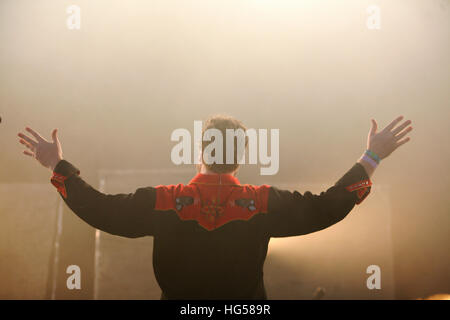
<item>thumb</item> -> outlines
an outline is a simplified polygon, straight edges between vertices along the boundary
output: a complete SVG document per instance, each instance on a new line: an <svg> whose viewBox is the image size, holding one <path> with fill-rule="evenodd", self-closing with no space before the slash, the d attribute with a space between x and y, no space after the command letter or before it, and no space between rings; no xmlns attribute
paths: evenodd
<svg viewBox="0 0 450 320"><path fill-rule="evenodd" d="M57 132L57 129L54 129L52 133L52 139L54 143L58 143L59 141L57 134L58 130Z"/></svg>
<svg viewBox="0 0 450 320"><path fill-rule="evenodd" d="M375 119L371 119L371 124L372 124L369 134L369 136L372 136L376 134L378 125L377 124L376 120Z"/></svg>

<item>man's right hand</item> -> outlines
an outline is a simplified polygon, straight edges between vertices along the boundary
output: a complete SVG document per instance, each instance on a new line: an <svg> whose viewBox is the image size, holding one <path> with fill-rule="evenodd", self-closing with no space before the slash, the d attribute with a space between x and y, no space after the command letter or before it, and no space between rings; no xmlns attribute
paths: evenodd
<svg viewBox="0 0 450 320"><path fill-rule="evenodd" d="M61 145L57 135L57 129L54 129L52 133L52 141L50 142L45 139L38 133L27 126L26 130L35 138L33 139L25 134L21 133L17 134L21 138L20 143L26 146L29 150L22 151L27 156L33 157L42 165L47 168L51 169L53 171L56 166L63 158Z"/></svg>

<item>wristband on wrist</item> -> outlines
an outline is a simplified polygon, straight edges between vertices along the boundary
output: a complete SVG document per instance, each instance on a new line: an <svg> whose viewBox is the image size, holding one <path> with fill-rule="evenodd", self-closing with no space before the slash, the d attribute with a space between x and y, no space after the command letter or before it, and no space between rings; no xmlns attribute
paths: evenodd
<svg viewBox="0 0 450 320"><path fill-rule="evenodd" d="M370 150L366 150L365 152L365 156L366 155L369 157L378 164L379 164L381 160L379 156L372 151Z"/></svg>
<svg viewBox="0 0 450 320"><path fill-rule="evenodd" d="M364 154L362 158L362 160L366 161L367 162L375 169L378 165L378 163L366 154Z"/></svg>

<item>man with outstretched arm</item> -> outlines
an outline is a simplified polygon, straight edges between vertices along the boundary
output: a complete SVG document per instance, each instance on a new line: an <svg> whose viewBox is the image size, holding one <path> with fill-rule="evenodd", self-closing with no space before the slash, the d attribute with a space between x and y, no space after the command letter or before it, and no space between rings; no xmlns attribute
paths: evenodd
<svg viewBox="0 0 450 320"><path fill-rule="evenodd" d="M372 183L370 178L378 164L400 146L411 140L406 136L412 129L410 120L401 123L403 117L398 117L382 130L377 131L377 124L374 119L367 140L367 148L361 157L333 186L317 195L307 192L303 194L279 189L268 185L257 186L240 183L236 176L239 166L236 156L235 144L235 162L231 164L207 163L203 161L196 176L186 185L182 184L140 188L133 193L110 195L97 191L83 180L78 169L71 163L63 159L62 148L55 129L52 133L52 140L48 141L30 127L25 129L30 134L19 133L20 141L27 149L24 154L32 157L54 172L51 181L73 212L93 227L112 234L131 238L154 236L153 261L155 276L162 290L162 299L267 299L263 278L263 267L270 238L303 235L324 229L344 219L356 204L360 204L369 194ZM205 131L212 128L220 130L224 138L226 129L246 129L240 121L228 116L214 116L207 120L204 127ZM203 140L202 151L208 145Z"/></svg>

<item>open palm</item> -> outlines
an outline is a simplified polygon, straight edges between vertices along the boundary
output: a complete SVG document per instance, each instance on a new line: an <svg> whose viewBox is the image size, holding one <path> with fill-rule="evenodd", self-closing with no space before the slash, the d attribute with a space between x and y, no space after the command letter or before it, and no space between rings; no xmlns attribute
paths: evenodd
<svg viewBox="0 0 450 320"><path fill-rule="evenodd" d="M39 163L45 167L53 170L59 161L62 160L62 150L60 142L57 135L57 129L54 129L52 133L52 141L48 141L42 137L39 133L28 127L26 129L34 138L34 139L25 134L21 133L17 135L21 138L20 143L26 146L28 150L25 150L23 153L28 156L34 157Z"/></svg>
<svg viewBox="0 0 450 320"><path fill-rule="evenodd" d="M398 125L403 119L403 116L400 116L395 119L388 125L382 130L378 132L377 129L378 126L376 121L372 118L372 126L368 136L367 143L367 148L375 153L382 159L386 158L388 156L395 150L402 145L411 140L409 137L405 137L412 129L411 125L411 120L404 121L402 124Z"/></svg>

